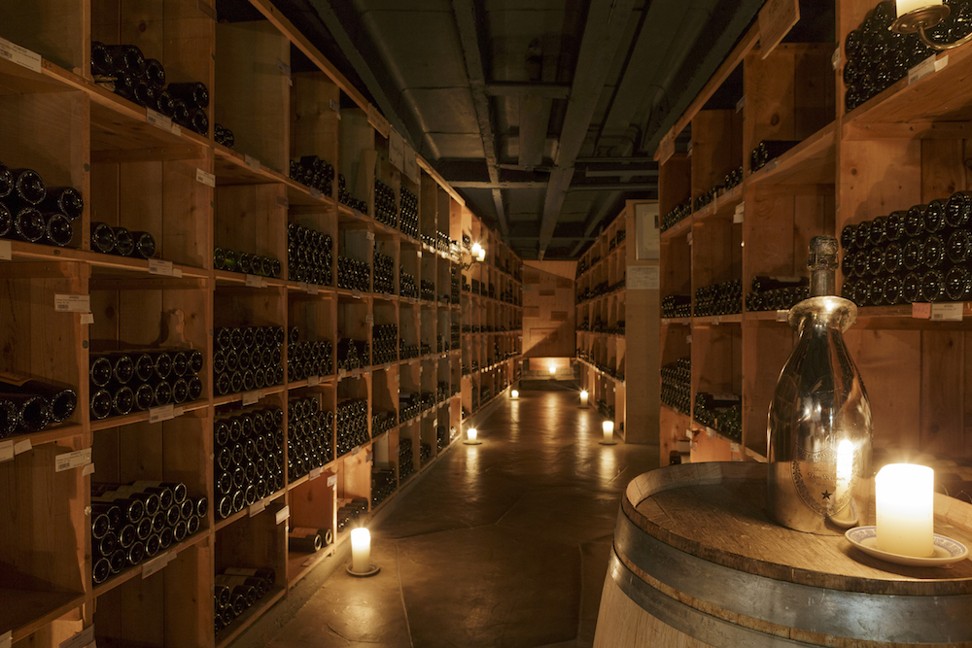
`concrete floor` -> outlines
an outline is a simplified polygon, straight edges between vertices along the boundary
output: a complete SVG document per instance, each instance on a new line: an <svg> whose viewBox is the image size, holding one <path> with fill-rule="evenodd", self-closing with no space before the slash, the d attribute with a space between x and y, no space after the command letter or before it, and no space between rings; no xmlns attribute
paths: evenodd
<svg viewBox="0 0 972 648"><path fill-rule="evenodd" d="M559 648L591 646L621 491L633 477L653 467L649 449L632 445L601 446L600 416L594 410L577 408L575 390L531 390L523 386L519 402L504 398L477 422L483 445L467 446L457 442L419 480L391 502L372 525L373 561L382 568L376 577L356 580L343 571L349 549L328 560L296 587L289 596L234 644L234 648L269 646L273 648L346 647L538 647Z"/></svg>

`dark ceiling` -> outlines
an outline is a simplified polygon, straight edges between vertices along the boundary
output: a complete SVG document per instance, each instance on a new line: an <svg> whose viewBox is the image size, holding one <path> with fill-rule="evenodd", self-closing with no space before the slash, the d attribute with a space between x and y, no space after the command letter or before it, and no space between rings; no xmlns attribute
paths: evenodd
<svg viewBox="0 0 972 648"><path fill-rule="evenodd" d="M659 140L699 91L754 18L763 0L341 0L274 0L278 7L384 114L409 143L463 195L474 212L500 231L504 239L525 259L575 258L619 211L624 198L657 198L657 165L651 160Z"/></svg>

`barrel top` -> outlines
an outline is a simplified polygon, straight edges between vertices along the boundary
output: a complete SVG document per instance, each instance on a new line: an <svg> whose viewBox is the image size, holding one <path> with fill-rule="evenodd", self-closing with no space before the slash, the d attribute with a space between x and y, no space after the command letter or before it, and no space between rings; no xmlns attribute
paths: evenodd
<svg viewBox="0 0 972 648"><path fill-rule="evenodd" d="M923 595L972 594L972 561L966 560L948 566L918 568L888 563L861 553L840 533L817 535L790 530L772 521L766 511L767 464L758 463L713 462L672 466L641 474L628 485L621 512L639 529L660 541L695 556L741 571L810 586L869 593ZM948 536L972 547L972 505L936 494L935 532ZM619 553L625 553L625 547L615 547Z"/></svg>

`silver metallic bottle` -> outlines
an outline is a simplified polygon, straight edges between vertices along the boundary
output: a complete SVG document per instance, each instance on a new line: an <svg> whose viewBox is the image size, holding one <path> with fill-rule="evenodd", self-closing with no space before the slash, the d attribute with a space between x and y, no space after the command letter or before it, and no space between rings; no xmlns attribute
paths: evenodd
<svg viewBox="0 0 972 648"><path fill-rule="evenodd" d="M768 507L771 517L784 526L804 532L824 533L855 525L864 511L865 482L870 475L871 436L871 411L863 383L845 345L842 334L856 319L857 309L853 302L835 295L835 271L837 267L837 241L832 237L813 237L810 246L810 297L792 307L787 321L799 334L799 340L781 372L769 410L767 447L769 464Z"/></svg>

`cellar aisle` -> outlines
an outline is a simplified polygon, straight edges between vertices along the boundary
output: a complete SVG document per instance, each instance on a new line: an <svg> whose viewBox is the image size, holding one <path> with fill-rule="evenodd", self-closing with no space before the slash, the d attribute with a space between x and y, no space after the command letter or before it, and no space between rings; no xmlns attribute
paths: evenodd
<svg viewBox="0 0 972 648"><path fill-rule="evenodd" d="M268 646L275 648L378 646L385 648L439 646L571 647L592 645L598 606L621 492L631 478L649 469L649 449L633 445L601 446L600 418L595 410L576 407L576 391L539 382L536 390L522 384L519 402L504 397L478 426L482 445L468 446L458 442L415 484L395 499L372 526L372 561L382 569L377 576L358 580L343 571L350 549L324 562L316 573L305 578L288 598L233 644L233 648Z"/></svg>

